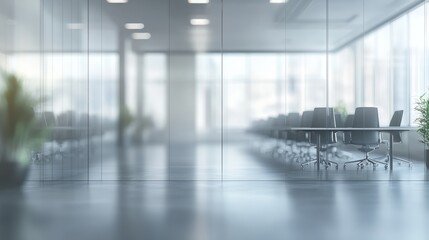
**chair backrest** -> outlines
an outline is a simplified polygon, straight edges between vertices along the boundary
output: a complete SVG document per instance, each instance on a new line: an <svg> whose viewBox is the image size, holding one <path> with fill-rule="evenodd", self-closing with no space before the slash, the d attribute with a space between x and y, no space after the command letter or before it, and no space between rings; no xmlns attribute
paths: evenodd
<svg viewBox="0 0 429 240"><path fill-rule="evenodd" d="M52 112L48 112L46 111L42 113L42 116L46 127L53 127L57 126L57 121L54 113Z"/></svg>
<svg viewBox="0 0 429 240"><path fill-rule="evenodd" d="M301 118L301 123L300 127L311 127L312 125L313 115L313 111L304 111ZM309 134L308 134L305 132L298 132L297 135L297 141L304 142L308 142L309 138Z"/></svg>
<svg viewBox="0 0 429 240"><path fill-rule="evenodd" d="M404 111L402 110L397 110L399 111L395 111L391 119L389 126L392 127L400 127L401 125L403 114ZM393 142L402 142L401 135L402 134L398 131L396 132L390 132L391 135L392 133L393 138Z"/></svg>
<svg viewBox="0 0 429 240"><path fill-rule="evenodd" d="M273 128L281 128L286 126L286 115L282 114L279 114L275 119L273 123ZM272 131L272 136L276 138L280 138L282 136L282 132L274 131Z"/></svg>
<svg viewBox="0 0 429 240"><path fill-rule="evenodd" d="M314 108L313 114L312 125L313 128L335 128L336 126L334 108L321 107L319 108ZM333 143L337 142L337 140L335 132L331 131L327 132L324 132L320 133L321 140L321 144L324 145ZM317 144L317 135L313 134L312 133L311 141L316 144Z"/></svg>
<svg viewBox="0 0 429 240"><path fill-rule="evenodd" d="M277 127L285 127L286 125L286 115L282 114L281 114L280 115L279 114L275 120L274 126L275 125Z"/></svg>
<svg viewBox="0 0 429 240"><path fill-rule="evenodd" d="M397 110L399 111L395 111L391 119L389 126L394 127L400 127L401 125L403 114L404 111L402 110Z"/></svg>
<svg viewBox="0 0 429 240"><path fill-rule="evenodd" d="M301 122L301 127L312 127L313 115L313 111L304 111L302 115Z"/></svg>
<svg viewBox="0 0 429 240"><path fill-rule="evenodd" d="M265 135L271 137L272 135L272 131L269 129L273 128L276 120L277 119L273 117L269 117L265 122L265 129L266 127L264 134Z"/></svg>
<svg viewBox="0 0 429 240"><path fill-rule="evenodd" d="M321 107L317 108L314 108L312 124L312 127L317 128L329 127L330 128L336 127L336 124L334 110L333 108Z"/></svg>
<svg viewBox="0 0 429 240"><path fill-rule="evenodd" d="M337 128L338 127L344 127L344 123L342 115L338 113L335 113L335 119Z"/></svg>
<svg viewBox="0 0 429 240"><path fill-rule="evenodd" d="M353 128L374 128L379 127L379 123L378 110L376 107L358 107L355 111L353 122ZM379 131L352 131L351 136L351 143L358 145L376 145L380 143Z"/></svg>
<svg viewBox="0 0 429 240"><path fill-rule="evenodd" d="M353 124L354 114L350 114L348 115L347 115L344 125L344 127L348 128L352 128L353 126ZM349 131L343 133L344 135L344 143L348 144L349 143L351 142L351 132Z"/></svg>
<svg viewBox="0 0 429 240"><path fill-rule="evenodd" d="M76 122L75 112L73 111L68 111L61 113L58 117L58 121L60 126L65 126L70 127L75 126Z"/></svg>
<svg viewBox="0 0 429 240"><path fill-rule="evenodd" d="M293 112L291 113L289 113L287 119L287 126L290 127L300 127L301 123L301 117L299 113Z"/></svg>
<svg viewBox="0 0 429 240"><path fill-rule="evenodd" d="M287 124L286 122L287 127L300 127L301 121L301 117L299 113L294 112L287 114ZM296 132L292 131L288 131L286 136L288 140L297 140L297 136Z"/></svg>

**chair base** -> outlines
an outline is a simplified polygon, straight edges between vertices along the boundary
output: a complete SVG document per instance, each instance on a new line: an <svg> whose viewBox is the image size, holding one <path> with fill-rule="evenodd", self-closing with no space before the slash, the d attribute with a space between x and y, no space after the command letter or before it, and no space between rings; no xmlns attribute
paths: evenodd
<svg viewBox="0 0 429 240"><path fill-rule="evenodd" d="M411 169L413 163L411 161L401 158L393 157L393 160L397 160L399 165L400 163L401 165L401 162L408 164Z"/></svg>
<svg viewBox="0 0 429 240"><path fill-rule="evenodd" d="M398 164L401 165L401 163L406 163L411 168L413 163L410 161L402 158L394 157L393 156L393 160L399 161L398 162ZM381 156L383 157L374 158L377 159L385 159L384 162L384 164L389 164L389 157L387 156Z"/></svg>
<svg viewBox="0 0 429 240"><path fill-rule="evenodd" d="M323 165L327 170L330 166L334 165L336 170L338 170L339 164L336 162L330 160L324 159L320 159L320 164ZM317 159L312 159L312 160L302 163L301 166L303 168L311 164L317 164Z"/></svg>
<svg viewBox="0 0 429 240"><path fill-rule="evenodd" d="M347 165L347 164L356 163L357 163L358 170L359 169L363 169L365 165L371 164L372 165L374 170L375 170L377 165L380 164L385 166L385 169L389 168L388 167L388 163L375 160L376 159L370 159L368 155L368 153L366 153L365 156L366 157L362 159L345 162L343 166L345 170Z"/></svg>

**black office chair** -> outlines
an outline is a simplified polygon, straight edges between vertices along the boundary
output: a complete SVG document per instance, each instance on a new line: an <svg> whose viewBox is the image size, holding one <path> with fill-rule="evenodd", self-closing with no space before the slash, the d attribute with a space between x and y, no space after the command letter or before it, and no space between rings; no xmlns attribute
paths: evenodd
<svg viewBox="0 0 429 240"><path fill-rule="evenodd" d="M351 140L351 132L349 131L344 131L339 134L337 132L337 136L339 139L340 137L343 144L349 144ZM353 120L354 116L353 114L349 114L343 122L342 125L342 127L348 128L352 128L353 126ZM333 153L334 156L341 159L345 159L343 158L349 159L349 157L346 153L345 155L345 151L340 148L339 149L335 149L335 150ZM338 127L339 127L338 123L337 126Z"/></svg>
<svg viewBox="0 0 429 240"><path fill-rule="evenodd" d="M310 134L306 132L301 131L296 133L296 145L299 149L299 153L295 156L295 160L299 161L301 159L309 159L310 157L310 149L311 145L310 140ZM306 128L307 127L311 127L312 125L313 115L313 111L304 111L301 118L301 123L300 127ZM303 151L306 150L308 151Z"/></svg>
<svg viewBox="0 0 429 240"><path fill-rule="evenodd" d="M67 153L63 151L63 147L65 143L69 143L70 148L68 152L73 154L78 151L79 151L79 148L73 149L73 146L79 138L80 137L79 132L77 126L78 121L77 120L76 113L71 110L60 113L58 116L58 126L64 128L58 131L58 139L60 146L60 153L63 158L66 154Z"/></svg>
<svg viewBox="0 0 429 240"><path fill-rule="evenodd" d="M39 112L35 112L33 108L33 112L35 117L35 124L38 129L44 129L46 126L45 117L44 119L43 113ZM40 164L43 159L43 147L40 148L32 150L31 156L32 162L36 164Z"/></svg>
<svg viewBox="0 0 429 240"><path fill-rule="evenodd" d="M299 113L293 112L288 114L287 119L286 126L291 128L296 127L300 127L301 123L301 116ZM288 141L296 141L296 132L294 131L287 131L287 136L286 136Z"/></svg>
<svg viewBox="0 0 429 240"><path fill-rule="evenodd" d="M286 127L287 116L283 114L279 114L277 117L277 118L274 119L273 124L274 129L277 129ZM272 134L273 138L274 138L278 139L282 137L282 131L274 130L272 130Z"/></svg>
<svg viewBox="0 0 429 240"><path fill-rule="evenodd" d="M273 149L272 150L272 157L275 158L279 156L286 151L283 147L281 143L282 143L282 139L284 139L285 133L284 131L274 130L272 130L272 134L271 132L273 138L276 139L276 143ZM278 129L285 128L286 126L287 116L283 114L281 114L277 116L273 122L273 127L274 129Z"/></svg>
<svg viewBox="0 0 429 240"><path fill-rule="evenodd" d="M50 135L49 139L53 142L57 142L57 132L55 128L58 124L57 119L54 113L50 111L44 111L46 112L42 112L42 122L49 131ZM50 162L55 154L56 154L56 149L55 151L54 146L51 145L51 152L47 153L43 152L42 156L42 160L45 162Z"/></svg>
<svg viewBox="0 0 429 240"><path fill-rule="evenodd" d="M336 169L338 169L338 163L330 160L328 160L328 156L327 151L330 147L337 142L336 131L325 131L327 132L311 133L311 142L316 145L318 144L318 134L320 134L321 148L318 150L324 154L324 158L320 159L320 163L324 165L326 169L331 165L335 165ZM313 128L335 128L336 124L334 110L335 109L323 107L321 108L315 108L313 112L313 116L312 125ZM313 163L317 163L317 159L315 159L301 164L302 167Z"/></svg>
<svg viewBox="0 0 429 240"><path fill-rule="evenodd" d="M344 121L342 115L338 113L335 113L335 117L336 127L340 128L344 127ZM344 139L344 135L343 132L338 132L336 133L337 135L337 139L343 140Z"/></svg>
<svg viewBox="0 0 429 240"><path fill-rule="evenodd" d="M373 151L378 148L381 142L380 131L351 131L351 139L350 144L362 146L358 150L365 153L365 158L357 160L345 162L343 167L346 168L346 165L352 163L357 163L358 168L363 168L365 165L365 163L371 163L374 169L375 169L378 163L383 164L387 167L385 163L374 160L369 158L369 153ZM375 128L379 127L379 123L378 110L376 107L360 107L356 108L353 121L353 128Z"/></svg>
<svg viewBox="0 0 429 240"><path fill-rule="evenodd" d="M57 126L57 120L54 113L52 112L43 112L42 115L45 125L48 128L52 128Z"/></svg>
<svg viewBox="0 0 429 240"><path fill-rule="evenodd" d="M269 117L266 122L266 128L265 135L267 138L272 139L273 137L273 130L272 130L275 125L276 119L275 117Z"/></svg>
<svg viewBox="0 0 429 240"><path fill-rule="evenodd" d="M335 115L336 127L340 127L338 128L344 127L344 123L342 115L338 113L335 113Z"/></svg>
<svg viewBox="0 0 429 240"><path fill-rule="evenodd" d="M297 139L296 138L297 136L295 131L286 131L285 139L285 143L288 148L289 146L289 150L286 150L286 154L288 154L288 158L293 159L299 154L295 151L294 147ZM286 127L292 128L295 127L300 127L301 123L301 116L299 113L293 112L287 115Z"/></svg>
<svg viewBox="0 0 429 240"><path fill-rule="evenodd" d="M403 114L403 110L397 110L399 111L395 111L391 119L389 126L392 127L400 127L401 125ZM389 133L392 134L393 138L393 144L398 143L402 143L401 131L393 131ZM409 166L410 167L412 166L412 162L408 160L401 158L395 157L392 159L399 161L398 163L400 164L402 162L407 163ZM387 144L388 148L387 150L389 151L390 149L389 141L382 141ZM388 161L388 159L385 160Z"/></svg>
<svg viewBox="0 0 429 240"><path fill-rule="evenodd" d="M313 111L304 111L302 115L300 127L306 128L307 127L312 127L313 115ZM302 143L309 143L310 137L310 136L308 133L304 132L297 132L296 134L296 138L297 142Z"/></svg>
<svg viewBox="0 0 429 240"><path fill-rule="evenodd" d="M348 128L352 128L353 126L354 114L349 114L346 118L346 120L344 124L344 127ZM345 144L349 144L351 141L351 132L349 131L344 131L343 134L343 141Z"/></svg>

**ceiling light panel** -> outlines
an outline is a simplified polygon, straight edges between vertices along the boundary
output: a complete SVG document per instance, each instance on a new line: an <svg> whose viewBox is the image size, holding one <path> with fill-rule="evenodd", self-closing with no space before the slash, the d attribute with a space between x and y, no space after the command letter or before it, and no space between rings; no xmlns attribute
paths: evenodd
<svg viewBox="0 0 429 240"><path fill-rule="evenodd" d="M108 3L126 3L129 1L127 0L107 0Z"/></svg>
<svg viewBox="0 0 429 240"><path fill-rule="evenodd" d="M210 23L209 19L191 19L190 21L191 25L201 26L204 25L208 25Z"/></svg>
<svg viewBox="0 0 429 240"><path fill-rule="evenodd" d="M270 3L286 3L289 1L287 0L270 0Z"/></svg>
<svg viewBox="0 0 429 240"><path fill-rule="evenodd" d="M209 0L188 0L188 3L193 4L208 4L209 2Z"/></svg>
<svg viewBox="0 0 429 240"><path fill-rule="evenodd" d="M126 29L135 30L139 30L144 28L144 24L142 23L126 23L125 26Z"/></svg>
<svg viewBox="0 0 429 240"><path fill-rule="evenodd" d="M151 38L151 34L146 32L141 32L143 33L134 33L132 34L132 38L136 40L147 40Z"/></svg>

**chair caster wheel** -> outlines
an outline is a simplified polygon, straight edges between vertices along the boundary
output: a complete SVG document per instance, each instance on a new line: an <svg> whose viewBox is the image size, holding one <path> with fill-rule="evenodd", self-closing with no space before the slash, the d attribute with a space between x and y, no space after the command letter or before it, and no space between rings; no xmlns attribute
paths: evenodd
<svg viewBox="0 0 429 240"><path fill-rule="evenodd" d="M386 165L384 167L386 171L388 169L388 165Z"/></svg>
<svg viewBox="0 0 429 240"><path fill-rule="evenodd" d="M337 171L339 168L337 164L335 168Z"/></svg>

